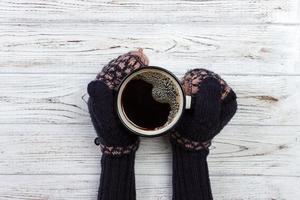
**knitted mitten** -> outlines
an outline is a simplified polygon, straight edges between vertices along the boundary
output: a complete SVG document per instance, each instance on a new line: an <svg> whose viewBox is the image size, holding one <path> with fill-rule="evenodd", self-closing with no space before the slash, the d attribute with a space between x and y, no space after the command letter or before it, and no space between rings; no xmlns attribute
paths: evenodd
<svg viewBox="0 0 300 200"><path fill-rule="evenodd" d="M207 161L207 157L211 141L222 129L230 120L236 112L237 108L236 96L232 89L216 74L210 71L202 69L194 69L186 73L182 81L182 84L186 94L194 97L193 106L191 110L186 110L182 119L175 131L171 133L171 139L173 154L173 200L209 200L213 199L211 189Z"/></svg>
<svg viewBox="0 0 300 200"><path fill-rule="evenodd" d="M101 147L102 154L101 163L101 175L100 184L98 192L98 200L132 200L136 199L134 169L135 151L137 150L139 142L139 138L125 129L119 120L114 106L115 90L126 75L138 68L148 64L148 59L143 53L141 49L137 51L133 51L123 55L109 62L97 76L97 80L90 82L88 86L88 93L90 97L88 102L88 106L92 122L96 131L98 136L95 140L95 143Z"/></svg>

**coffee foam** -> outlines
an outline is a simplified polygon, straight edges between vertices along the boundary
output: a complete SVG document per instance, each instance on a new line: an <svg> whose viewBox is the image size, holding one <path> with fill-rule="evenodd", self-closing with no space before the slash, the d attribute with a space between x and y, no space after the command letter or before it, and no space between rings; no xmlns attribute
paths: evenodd
<svg viewBox="0 0 300 200"><path fill-rule="evenodd" d="M167 103L171 106L171 110L169 114L168 119L164 126L172 122L172 121L178 112L179 110L179 91L172 80L167 76L161 73L160 73L148 71L140 74L133 78L135 79L139 79L144 81L153 85L152 93L152 97L157 101L161 103Z"/></svg>

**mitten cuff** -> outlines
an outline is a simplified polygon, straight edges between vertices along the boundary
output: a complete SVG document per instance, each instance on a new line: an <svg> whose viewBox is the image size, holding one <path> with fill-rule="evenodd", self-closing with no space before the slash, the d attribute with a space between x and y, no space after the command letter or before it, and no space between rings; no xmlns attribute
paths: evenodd
<svg viewBox="0 0 300 200"><path fill-rule="evenodd" d="M204 150L209 151L209 149L208 149L211 144L211 140L210 140L203 142L194 141L184 137L177 132L172 132L171 135L170 139L172 144L175 145L176 145L186 150L193 151L197 151Z"/></svg>
<svg viewBox="0 0 300 200"><path fill-rule="evenodd" d="M122 156L130 154L135 153L139 146L140 139L135 140L137 141L131 145L120 147L122 146L115 146L105 145L100 143L100 139L98 137L94 139L96 140L94 141L97 146L100 146L101 152L106 155L111 156Z"/></svg>
<svg viewBox="0 0 300 200"><path fill-rule="evenodd" d="M98 192L98 200L136 200L135 175L134 169L135 157L135 153L130 153L132 154L127 154L120 157L112 156L106 154L102 154L101 163L101 173L100 184Z"/></svg>
<svg viewBox="0 0 300 200"><path fill-rule="evenodd" d="M212 195L208 169L207 160L208 151L204 150L194 151L189 151L183 150L180 146L172 144L173 160L173 200L211 200L213 199Z"/></svg>

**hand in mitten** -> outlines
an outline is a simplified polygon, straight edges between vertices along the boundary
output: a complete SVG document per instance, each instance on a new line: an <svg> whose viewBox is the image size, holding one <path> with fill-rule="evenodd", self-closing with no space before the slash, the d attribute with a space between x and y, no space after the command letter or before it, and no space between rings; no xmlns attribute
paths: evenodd
<svg viewBox="0 0 300 200"><path fill-rule="evenodd" d="M194 100L191 110L187 110L184 115L175 132L171 133L171 139L173 151L173 200L208 200L212 199L207 163L206 159L209 152L208 148L210 145L212 139L216 136L231 119L235 113L237 108L236 96L232 89L227 85L225 81L216 74L210 71L202 69L195 69L186 73L182 81L182 85L187 95L192 95Z"/></svg>
<svg viewBox="0 0 300 200"><path fill-rule="evenodd" d="M114 105L114 100L117 87L127 74L131 73L132 71L148 64L148 59L143 53L141 49L137 51L133 51L126 54L122 55L108 63L97 76L97 80L90 82L88 86L88 93L90 97L88 103L88 107L93 124L98 136L95 140L95 144L100 145L102 151L101 166L101 177L98 195L98 200L135 200L135 194L134 162L135 152L138 147L139 140L137 136L125 129L118 119Z"/></svg>

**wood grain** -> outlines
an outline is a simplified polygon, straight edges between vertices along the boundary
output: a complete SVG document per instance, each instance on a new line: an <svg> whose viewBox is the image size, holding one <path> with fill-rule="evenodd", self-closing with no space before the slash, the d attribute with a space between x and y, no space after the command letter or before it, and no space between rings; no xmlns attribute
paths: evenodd
<svg viewBox="0 0 300 200"><path fill-rule="evenodd" d="M0 160L0 174L5 175L53 175L57 174L64 175L80 174L99 175L100 171L100 160L101 154L99 148L93 142L96 135L92 125L17 125L1 124L3 130L0 136L0 146L5 147L1 149L1 157L6 158ZM297 158L300 152L300 127L270 126L230 126L225 128L219 136L214 140L209 157L209 164L211 176L267 176L300 177L299 160ZM171 165L172 160L171 153L171 148L167 136L162 138L142 138L142 142L136 158L136 175L150 175L163 176L172 174Z"/></svg>
<svg viewBox="0 0 300 200"><path fill-rule="evenodd" d="M271 3L267 0L254 1L250 0L221 0L215 1L211 0L205 1L181 0L172 0L166 1L152 0L144 1L124 0L120 1L116 0L112 1L104 0L99 1L95 0L66 0L62 1L48 0L38 0L34 1L22 0L2 0L0 4L0 23L12 22L19 23L30 23L34 22L47 23L83 23L90 22L113 23L126 23L130 24L135 23L148 24L195 23L193 22L228 23L240 23L244 24L251 23L299 23L299 1L295 0L284 0L286 1L274 0Z"/></svg>
<svg viewBox="0 0 300 200"><path fill-rule="evenodd" d="M141 24L123 24L81 23L77 24L69 23L64 24L58 23L17 24L9 23L0 25L0 56L0 73L95 73L112 58L138 47L143 47L150 60L150 64L164 67L176 73L183 73L187 68L200 67L208 68L219 73L228 74L254 74L259 75L263 74L274 75L300 75L299 61L300 49L300 26L274 25L267 24L237 25L185 24L151 24L147 25Z"/></svg>
<svg viewBox="0 0 300 200"><path fill-rule="evenodd" d="M191 0L146 0L142 1L126 0L0 0L0 200L58 200L79 199L90 200L95 199L99 182L101 152L93 143L95 132L91 124L85 102L87 98L86 86L104 64L118 55L142 46L150 59L150 64L167 68L180 77L188 69L196 67L208 68L220 74L234 89L238 96L239 110L231 122L213 142L208 160L213 191L215 199L232 200L298 200L300 195L300 157L300 108L298 104L300 97L300 0L207 0L203 1ZM136 159L137 199L150 200L170 200L172 195L171 178L171 150L167 137L149 139L143 138Z"/></svg>
<svg viewBox="0 0 300 200"><path fill-rule="evenodd" d="M94 78L94 74L65 74L61 75L51 74L1 74L0 78L5 84L0 84L0 102L2 106L0 108L0 122L5 124L10 123L25 123L38 124L42 123L61 124L69 123L76 124L90 124L90 120L85 101L82 99L87 99L86 90L88 82ZM238 125L300 125L299 122L300 113L299 106L295 106L294 102L300 97L300 94L297 89L300 85L300 76L242 76L224 75L223 77L236 92L238 97L239 108L237 113L231 123ZM180 77L181 73L176 75Z"/></svg>
<svg viewBox="0 0 300 200"><path fill-rule="evenodd" d="M3 176L2 174L0 185L2 192L0 195L1 200L21 199L32 200L44 200L49 199L62 200L69 199L92 200L96 199L98 181L99 177L91 175L78 175L28 176ZM248 200L275 199L283 199L296 200L300 193L297 187L300 182L300 177L262 177L250 176L218 177L212 176L211 180L213 188L213 194L215 199L234 200L239 200L244 199ZM172 191L170 182L172 177L168 176L162 176L158 178L155 176L137 176L137 199L162 200L170 200Z"/></svg>

